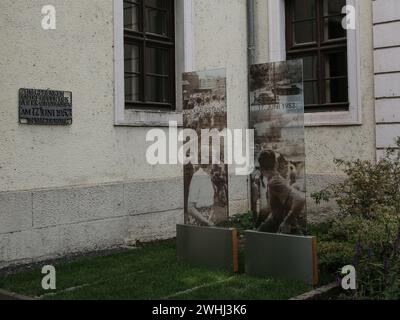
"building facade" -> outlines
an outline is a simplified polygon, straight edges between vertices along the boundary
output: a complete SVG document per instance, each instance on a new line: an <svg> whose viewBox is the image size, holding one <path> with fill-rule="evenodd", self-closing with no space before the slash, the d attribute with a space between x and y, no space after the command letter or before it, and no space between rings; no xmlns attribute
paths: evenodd
<svg viewBox="0 0 400 320"><path fill-rule="evenodd" d="M146 162L146 135L149 129L156 128L167 132L170 120L182 124L181 73L189 71L226 68L227 84L228 126L233 129L246 129L248 125L248 39L253 38L254 63L261 63L303 58L305 79L307 180L309 194L341 178L341 173L333 164L334 158L375 160L400 132L400 111L397 107L400 97L400 38L396 36L400 27L400 8L397 0L308 0L299 5L299 0L253 0L254 10L249 10L249 0L143 0L51 1L55 10L56 28L45 30L48 11L41 11L46 2L39 0L6 1L0 3L0 57L0 267L48 259L75 253L111 248L134 243L174 237L176 224L183 222L183 168L178 165L151 165ZM18 93L21 88L47 89L71 91L73 98L73 123L67 126L25 125L18 122ZM230 214L246 212L249 208L249 190L247 177L236 177L232 166L229 180ZM309 221L319 221L330 214L333 204L317 208L309 201ZM355 9L348 12L354 27L347 30L340 28L343 19L342 8L346 4Z"/></svg>

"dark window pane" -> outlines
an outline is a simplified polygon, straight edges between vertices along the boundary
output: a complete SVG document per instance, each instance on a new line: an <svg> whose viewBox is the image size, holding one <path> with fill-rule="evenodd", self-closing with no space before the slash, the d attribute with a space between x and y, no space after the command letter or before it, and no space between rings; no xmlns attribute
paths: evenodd
<svg viewBox="0 0 400 320"><path fill-rule="evenodd" d="M335 79L327 80L325 81L326 85L325 87L326 93L326 103L337 103L348 102L348 82L347 78L343 79Z"/></svg>
<svg viewBox="0 0 400 320"><path fill-rule="evenodd" d="M324 0L324 14L325 16L330 15L341 14L342 10L342 9L346 4L346 0Z"/></svg>
<svg viewBox="0 0 400 320"><path fill-rule="evenodd" d="M293 23L294 33L294 44L298 44L314 42L315 40L315 21L308 21L304 22Z"/></svg>
<svg viewBox="0 0 400 320"><path fill-rule="evenodd" d="M150 73L162 75L168 75L168 50L160 48L155 48L149 47L147 48L146 49L146 57L148 64L147 72Z"/></svg>
<svg viewBox="0 0 400 320"><path fill-rule="evenodd" d="M317 73L317 57L315 56L306 56L308 57L303 57L303 66L304 80L316 80L318 76Z"/></svg>
<svg viewBox="0 0 400 320"><path fill-rule="evenodd" d="M140 60L139 47L136 45L130 45L128 44L124 46L125 54L125 72L135 72L139 73L140 71Z"/></svg>
<svg viewBox="0 0 400 320"><path fill-rule="evenodd" d="M337 105L348 103L348 76L346 38L347 32L342 26L342 22L345 15L342 11L346 4L347 0L286 0L287 9L286 26L289 37L287 45L287 53L288 59L303 59L304 95L305 104L310 112L341 110L346 107ZM325 106L332 103L332 108ZM328 47L334 45L335 50ZM331 42L327 40L336 40Z"/></svg>
<svg viewBox="0 0 400 320"><path fill-rule="evenodd" d="M140 30L139 23L139 7L137 4L130 2L124 1L124 27L128 29L132 29L133 30L138 31Z"/></svg>
<svg viewBox="0 0 400 320"><path fill-rule="evenodd" d="M342 76L347 76L347 53L346 51L342 51L340 52L336 52L327 54L325 57L325 76L326 78Z"/></svg>
<svg viewBox="0 0 400 320"><path fill-rule="evenodd" d="M125 98L127 102L127 108L153 108L158 109L159 103L163 103L173 105L175 93L174 94L175 84L174 43L173 31L175 22L173 18L174 8L174 0L123 0L124 8L124 42Z"/></svg>
<svg viewBox="0 0 400 320"><path fill-rule="evenodd" d="M151 76L147 76L146 79L146 100L150 102L154 102L165 103L169 102L168 89L168 79L164 78Z"/></svg>
<svg viewBox="0 0 400 320"><path fill-rule="evenodd" d="M346 31L343 27L342 25L342 21L343 17L341 16L338 16L334 17L324 18L324 34L325 40L335 39L342 38L346 37Z"/></svg>
<svg viewBox="0 0 400 320"><path fill-rule="evenodd" d="M315 1L317 0L295 0L294 3L294 19L296 20L300 20L304 19L313 18L316 16L316 10Z"/></svg>
<svg viewBox="0 0 400 320"><path fill-rule="evenodd" d="M171 0L146 0L146 5L154 7L162 8L166 8L166 2L169 1L173 1Z"/></svg>
<svg viewBox="0 0 400 320"><path fill-rule="evenodd" d="M146 15L147 19L146 24L147 30L145 31L152 33L167 36L167 21L166 12L155 9L147 8L146 11Z"/></svg>
<svg viewBox="0 0 400 320"><path fill-rule="evenodd" d="M315 55L311 55L313 56L307 56L289 57L288 60L296 60L300 59L303 60L303 77L304 81L309 80L317 80L318 78L317 56Z"/></svg>
<svg viewBox="0 0 400 320"><path fill-rule="evenodd" d="M125 75L125 99L129 101L140 101L139 88L139 80L138 76L134 75Z"/></svg>
<svg viewBox="0 0 400 320"><path fill-rule="evenodd" d="M304 82L304 101L305 105L311 105L318 104L319 100L318 89L318 85L317 81L313 81L309 82Z"/></svg>

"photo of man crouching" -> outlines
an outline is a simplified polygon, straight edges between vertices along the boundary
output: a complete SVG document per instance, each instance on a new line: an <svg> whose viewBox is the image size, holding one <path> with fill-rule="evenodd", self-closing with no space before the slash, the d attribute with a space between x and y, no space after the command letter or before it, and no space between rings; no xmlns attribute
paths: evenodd
<svg viewBox="0 0 400 320"><path fill-rule="evenodd" d="M278 171L278 161L276 153L271 150L262 151L258 159L262 176L261 180L264 185L266 180L267 197L269 205L263 215L265 219L258 227L258 231L272 233L295 234L302 235L306 226L302 226L302 219L304 219L306 201L304 195L290 185L289 181L283 178Z"/></svg>

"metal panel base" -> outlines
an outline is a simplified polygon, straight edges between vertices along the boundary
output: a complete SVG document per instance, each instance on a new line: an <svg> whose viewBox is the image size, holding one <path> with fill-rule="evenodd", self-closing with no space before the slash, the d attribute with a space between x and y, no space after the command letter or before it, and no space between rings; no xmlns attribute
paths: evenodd
<svg viewBox="0 0 400 320"><path fill-rule="evenodd" d="M186 225L177 225L177 251L178 261L190 264L194 266L204 267L216 269L226 270L230 272L238 272L238 248L237 229L228 229L192 226Z"/></svg>
<svg viewBox="0 0 400 320"><path fill-rule="evenodd" d="M252 231L247 231L245 235L246 242L245 247L245 269L247 274L251 276L298 280L311 285L318 285L318 269L316 241L316 237L305 237L264 233Z"/></svg>

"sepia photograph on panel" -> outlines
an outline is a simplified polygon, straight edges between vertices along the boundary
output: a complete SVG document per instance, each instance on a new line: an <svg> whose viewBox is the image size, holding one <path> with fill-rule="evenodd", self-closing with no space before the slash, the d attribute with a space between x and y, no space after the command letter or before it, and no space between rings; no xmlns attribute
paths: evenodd
<svg viewBox="0 0 400 320"><path fill-rule="evenodd" d="M293 61L253 65L250 69L250 125L255 131L255 153L256 169L251 175L251 206L256 230L264 232L303 235L306 229L306 194L305 169L304 110L302 60L291 60Z"/></svg>

